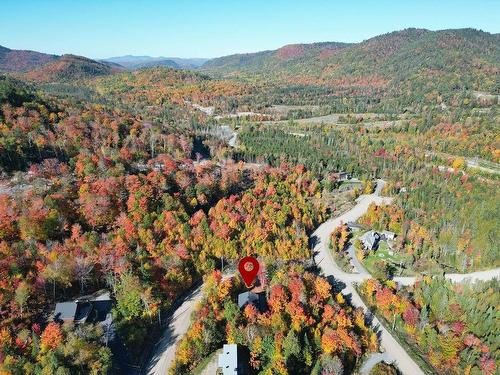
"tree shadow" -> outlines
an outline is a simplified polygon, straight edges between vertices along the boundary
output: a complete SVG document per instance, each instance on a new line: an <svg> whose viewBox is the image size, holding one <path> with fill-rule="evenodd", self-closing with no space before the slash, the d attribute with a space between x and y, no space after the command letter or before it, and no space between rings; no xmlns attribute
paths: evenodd
<svg viewBox="0 0 500 375"><path fill-rule="evenodd" d="M316 235L313 235L309 237L308 244L310 248L314 250L314 249L319 242L320 242L320 238Z"/></svg>

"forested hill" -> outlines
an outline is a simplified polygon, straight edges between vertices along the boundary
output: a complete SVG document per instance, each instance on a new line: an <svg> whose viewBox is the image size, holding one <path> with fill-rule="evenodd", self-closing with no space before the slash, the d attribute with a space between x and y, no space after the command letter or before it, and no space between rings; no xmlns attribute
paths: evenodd
<svg viewBox="0 0 500 375"><path fill-rule="evenodd" d="M229 73L243 71L269 73L279 70L285 70L302 67L310 64L312 59L322 61L326 61L340 50L349 46L351 44L332 42L322 42L324 43L300 44L292 44L284 46L276 50L270 50L253 53L237 54L212 59L203 64L201 68L205 70L222 73Z"/></svg>
<svg viewBox="0 0 500 375"><path fill-rule="evenodd" d="M100 62L80 56L70 55L63 55L60 58L53 62L45 65L38 69L29 72L25 74L25 78L32 80L43 82L70 81L107 75L124 69L117 64Z"/></svg>
<svg viewBox="0 0 500 375"><path fill-rule="evenodd" d="M174 61L170 59L164 59L160 60L148 61L146 62L140 63L133 67L136 69L152 67L158 67L160 66L173 68L178 69L182 69L183 67Z"/></svg>
<svg viewBox="0 0 500 375"><path fill-rule="evenodd" d="M14 50L1 46L0 47L0 72L25 72L39 67L56 60L59 56L26 50Z"/></svg>
<svg viewBox="0 0 500 375"><path fill-rule="evenodd" d="M469 89L499 91L498 73L500 69L500 38L496 35L473 29L459 29L435 31L420 29L406 29L372 38L357 44L347 45L331 43L287 46L277 50L245 55L233 55L212 60L204 64L202 68L210 73L224 76L247 75L289 80L292 75L297 80L328 84L359 84L385 88L390 82L398 83L398 90L412 89L410 82L415 80L418 85L438 85L443 81L448 85Z"/></svg>

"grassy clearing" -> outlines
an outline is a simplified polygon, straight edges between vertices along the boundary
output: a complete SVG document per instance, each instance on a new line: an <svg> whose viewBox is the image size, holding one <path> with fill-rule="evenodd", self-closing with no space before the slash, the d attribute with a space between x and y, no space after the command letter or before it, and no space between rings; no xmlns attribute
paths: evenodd
<svg viewBox="0 0 500 375"><path fill-rule="evenodd" d="M401 255L396 252L391 251L386 241L381 241L377 250L371 254L367 256L361 261L363 265L370 274L373 274L380 271L380 261L383 261L384 263L393 265L397 269L396 273L399 275L400 268L398 265L402 262L404 263L405 258ZM403 269L401 274L405 275L409 274L408 271Z"/></svg>

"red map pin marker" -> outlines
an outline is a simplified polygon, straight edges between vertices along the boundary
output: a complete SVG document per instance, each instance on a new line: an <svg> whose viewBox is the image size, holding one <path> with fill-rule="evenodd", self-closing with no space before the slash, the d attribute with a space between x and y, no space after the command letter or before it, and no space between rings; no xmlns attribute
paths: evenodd
<svg viewBox="0 0 500 375"><path fill-rule="evenodd" d="M248 256L241 259L238 266L239 271L248 289L252 285L254 281L259 270L259 263L254 257Z"/></svg>

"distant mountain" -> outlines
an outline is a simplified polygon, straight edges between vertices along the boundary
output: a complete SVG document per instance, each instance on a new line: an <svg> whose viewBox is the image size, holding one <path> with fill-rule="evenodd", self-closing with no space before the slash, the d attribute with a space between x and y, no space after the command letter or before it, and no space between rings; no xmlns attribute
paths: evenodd
<svg viewBox="0 0 500 375"><path fill-rule="evenodd" d="M59 56L26 50L12 50L8 48L0 46L0 72L24 72L38 68L48 63L56 60Z"/></svg>
<svg viewBox="0 0 500 375"><path fill-rule="evenodd" d="M63 55L56 60L41 67L35 70L25 73L24 77L28 79L43 82L70 81L85 79L106 75L125 69L119 65L114 63L100 62L80 56L71 55Z"/></svg>
<svg viewBox="0 0 500 375"><path fill-rule="evenodd" d="M164 57L136 56L129 55L124 56L114 57L101 60L102 61L112 62L117 63L129 69L137 69L145 67L164 66L180 69L196 69L205 63L209 59L199 58L186 58Z"/></svg>
<svg viewBox="0 0 500 375"><path fill-rule="evenodd" d="M174 68L177 69L184 69L188 68L186 66L182 66L170 59L164 59L162 60L158 60L143 62L137 64L133 66L133 69L143 68L154 67L161 67L161 66Z"/></svg>

